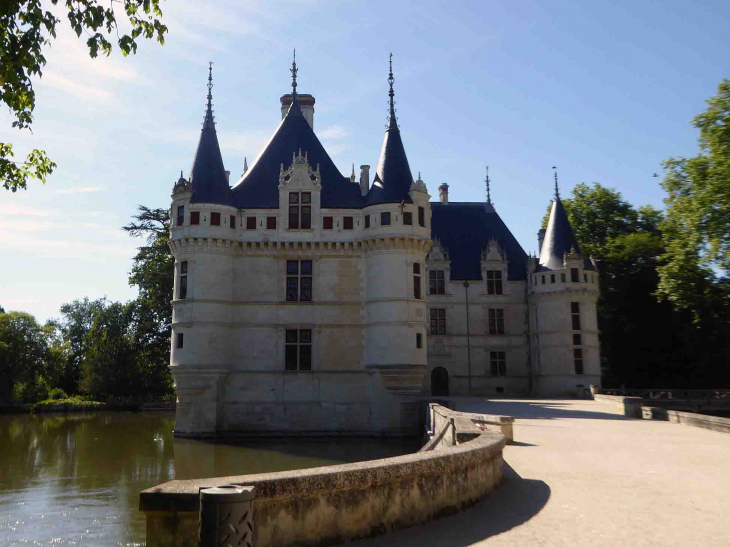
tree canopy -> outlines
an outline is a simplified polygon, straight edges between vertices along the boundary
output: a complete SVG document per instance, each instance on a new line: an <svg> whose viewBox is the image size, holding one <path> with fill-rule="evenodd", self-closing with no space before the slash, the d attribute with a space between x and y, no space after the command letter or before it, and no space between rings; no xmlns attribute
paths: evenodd
<svg viewBox="0 0 730 547"><path fill-rule="evenodd" d="M15 119L12 124L13 128L30 130L33 122L33 112L36 106L36 97L32 81L33 77L42 77L42 71L47 62L43 52L56 37L57 25L62 22L51 11L43 9L41 0L3 0L0 11L0 99L11 111ZM68 22L78 37L85 33L90 56L95 59L100 53L108 56L113 51L112 38L124 56L137 51L139 38L155 39L162 45L167 28L160 20L162 13L159 6L160 0L113 0L106 6L95 0L64 0L61 4L66 6ZM0 141L0 177L3 187L14 192L18 189L25 189L29 178L34 178L44 182L57 166L42 150L34 149L21 163L14 160L13 144ZM115 3L122 14L118 20L115 9ZM120 23L125 27L129 26L128 32L120 28ZM50 0L54 6L59 4L59 0Z"/></svg>

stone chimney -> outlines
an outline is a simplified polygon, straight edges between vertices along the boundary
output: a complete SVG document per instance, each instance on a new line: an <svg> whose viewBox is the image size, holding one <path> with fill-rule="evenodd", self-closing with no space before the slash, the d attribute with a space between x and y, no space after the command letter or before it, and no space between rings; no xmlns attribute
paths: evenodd
<svg viewBox="0 0 730 547"><path fill-rule="evenodd" d="M438 187L440 202L443 204L448 204L448 194L449 186L448 184L444 182Z"/></svg>
<svg viewBox="0 0 730 547"><path fill-rule="evenodd" d="M369 173L370 165L360 165L360 187L362 196L366 195L369 190Z"/></svg>
<svg viewBox="0 0 730 547"><path fill-rule="evenodd" d="M297 93L297 101L306 120L313 129L313 123L315 99L312 95L306 94L301 94ZM280 97L282 118L283 120L292 102L292 94L287 94Z"/></svg>
<svg viewBox="0 0 730 547"><path fill-rule="evenodd" d="M538 232L538 239L539 247L538 254L541 253L542 245L543 247L543 242L545 237L546 231L545 229L540 229Z"/></svg>

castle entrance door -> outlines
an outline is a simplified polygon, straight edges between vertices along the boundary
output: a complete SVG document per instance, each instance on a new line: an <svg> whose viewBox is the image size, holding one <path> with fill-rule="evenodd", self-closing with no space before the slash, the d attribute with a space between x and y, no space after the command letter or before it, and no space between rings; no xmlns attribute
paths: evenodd
<svg viewBox="0 0 730 547"><path fill-rule="evenodd" d="M449 396L449 378L448 371L443 367L435 367L431 374L431 394L434 396Z"/></svg>

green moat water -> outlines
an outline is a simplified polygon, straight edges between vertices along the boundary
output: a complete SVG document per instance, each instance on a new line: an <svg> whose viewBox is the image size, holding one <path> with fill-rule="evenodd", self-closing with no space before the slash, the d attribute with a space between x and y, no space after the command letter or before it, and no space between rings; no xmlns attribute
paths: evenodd
<svg viewBox="0 0 730 547"><path fill-rule="evenodd" d="M0 545L73 546L98 546L143 545L145 533L144 515L138 512L139 491L171 479L188 479L278 471L389 457L417 451L419 440L330 439L294 440L247 440L211 443L173 437L174 417L172 413L100 413L26 415L0 415Z"/></svg>

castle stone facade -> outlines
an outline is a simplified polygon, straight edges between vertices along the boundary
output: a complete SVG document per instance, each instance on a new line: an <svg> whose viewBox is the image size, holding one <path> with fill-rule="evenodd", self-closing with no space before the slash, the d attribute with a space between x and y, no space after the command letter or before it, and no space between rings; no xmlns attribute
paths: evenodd
<svg viewBox="0 0 730 547"><path fill-rule="evenodd" d="M369 165L361 165L359 178L342 176L314 133L314 97L296 94L296 64L292 65L293 93L281 98L283 119L264 150L236 184L231 184L222 159L212 114L211 75L205 118L191 173L174 184L171 211L171 248L175 258L171 366L178 396L175 435L197 437L244 435L372 435L395 436L418 434L417 402L433 395L578 395L600 380L596 306L599 276L592 262L582 256L557 192L539 257L528 257L490 203L449 203L447 185L441 185L439 201L432 203L425 182L412 176L394 109L392 69L390 76L390 117L378 165L371 182Z"/></svg>

